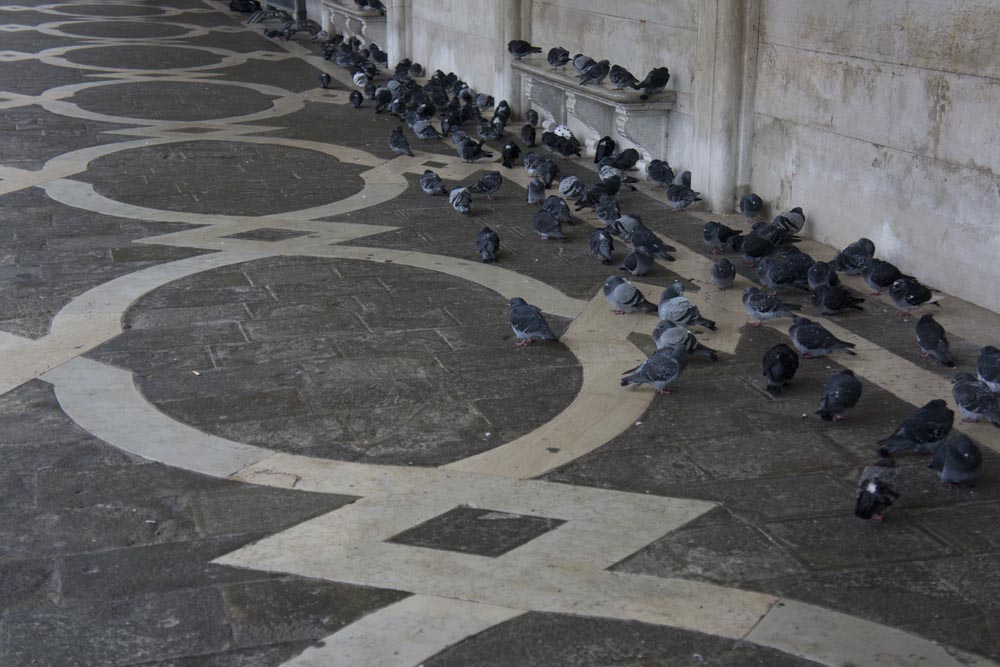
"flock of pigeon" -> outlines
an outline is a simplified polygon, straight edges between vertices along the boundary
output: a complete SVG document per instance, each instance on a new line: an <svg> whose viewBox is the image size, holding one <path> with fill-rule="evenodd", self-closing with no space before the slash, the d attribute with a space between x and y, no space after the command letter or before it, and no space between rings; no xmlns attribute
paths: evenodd
<svg viewBox="0 0 1000 667"><path fill-rule="evenodd" d="M738 205L750 228L744 233L715 221L704 224L703 240L714 254L734 253L755 270L764 289L747 286L741 299L756 327L773 318L792 318L789 334L793 348L782 342L767 350L761 363L769 392L776 395L794 378L800 361L838 352L854 356L853 343L839 339L822 325L798 314L802 306L784 301L777 293L789 289L805 290L817 312L827 316L858 309L863 301L840 283L838 274L861 275L876 296L886 290L902 316L926 304L936 305L940 296L887 261L875 258L875 244L864 237L842 249L831 261L818 261L795 247L807 218L800 207L781 213L768 223L758 219L764 209L763 199L751 192ZM622 188L631 189L639 153L630 147L619 152L612 137L604 137L596 146L597 181L589 185L574 176L561 177L555 159L534 150L539 114L528 109L520 135L525 151L512 139L501 148L502 167L513 169L519 160L528 173L527 203L539 206L531 224L541 239L566 241L562 226L576 224L573 213L592 208L603 225L589 234L589 249L604 265L612 264L616 238L631 246L619 268L636 277L654 270L657 258L671 262L674 249L641 222L639 215L622 214L616 197ZM326 57L348 70L359 89L350 92L351 107L360 108L370 99L376 113L389 113L403 120L418 140L450 140L467 163L494 156L483 147L487 141L503 140L512 113L508 103L472 89L455 74L436 71L422 85L423 67L404 58L383 86L375 83L379 66L388 67L388 57L375 43L364 48L358 40L321 34ZM976 444L963 434L950 435L955 414L938 398L910 414L893 434L877 443L878 462L863 470L856 494L855 515L882 521L886 509L900 496L894 479L895 453L933 454L931 465L944 483L970 485L982 471L982 455ZM621 386L647 384L664 394L680 379L691 355L716 361L719 353L700 343L688 327L716 328L685 295L680 281L668 286L654 305L628 279L612 274L601 289L616 313L655 313L661 318L652 335L657 349L643 364L622 374ZM978 377L963 371L953 379L953 397L965 420L987 420L1000 428L1000 349L983 347L976 366ZM670 77L666 67L653 69L641 82L620 66L554 47L546 59L554 69L574 64L581 85L600 85L609 74L614 88L643 89L643 100L663 89ZM505 180L500 171L485 171L476 183L449 188L438 174L427 169L418 181L426 195L446 195L457 213L469 215L474 194L493 198ZM825 421L842 419L860 400L863 384L848 369L827 378L816 413ZM557 339L539 308L515 297L509 301L508 319L519 346ZM646 165L647 180L665 187L667 204L678 211L699 200L688 171L676 173L666 161L654 159ZM923 354L954 368L945 329L927 313L916 324L916 339ZM582 146L565 125L542 132L540 143L551 155L581 156ZM487 226L478 233L474 247L484 263L497 262L501 248L499 235ZM737 271L733 262L722 256L712 267L710 281L721 291L733 285ZM402 125L390 131L389 146L397 155L414 155ZM522 40L513 40L507 49L516 60L543 50ZM461 128L474 123L477 141ZM327 88L331 78L324 72L319 83ZM556 185L560 194L545 194ZM438 117L440 132L430 121Z"/></svg>

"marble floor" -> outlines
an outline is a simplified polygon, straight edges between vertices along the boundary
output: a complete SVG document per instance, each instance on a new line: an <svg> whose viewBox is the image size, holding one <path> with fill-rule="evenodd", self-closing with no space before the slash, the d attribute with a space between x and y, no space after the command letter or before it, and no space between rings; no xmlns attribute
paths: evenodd
<svg viewBox="0 0 1000 667"><path fill-rule="evenodd" d="M326 666L943 666L1000 664L1000 430L985 424L956 424L984 448L986 471L972 489L941 485L922 457L899 457L901 499L884 524L860 521L851 512L857 474L874 459L875 443L926 400L950 397L951 370L919 356L912 318L899 318L885 297L868 297L862 313L816 319L857 346L857 355L804 360L793 383L778 398L766 393L759 363L766 348L787 338L787 319L759 329L747 327L739 293L756 275L743 267L732 290L717 291L707 282L713 259L700 239L709 218L742 226L734 217L668 210L662 192L644 184L618 201L678 248L676 258L636 281L651 299L677 278L719 331L694 330L720 360L692 359L672 396L619 386L618 378L652 352L653 315L613 315L599 288L611 270L589 254L586 238L598 219L584 212L565 243L541 242L531 229L524 169L509 170L496 199L475 198L469 217L421 191L416 178L431 167L450 184L471 183L490 162L462 163L448 142L411 140L416 157L395 157L386 141L397 120L347 105L352 82L306 38L271 40L221 3L199 0L98 0L0 4L0 361L0 665L21 665ZM978 347L1000 341L1000 317L948 296L934 313L948 331L960 369L973 367ZM842 368L852 368L865 385L861 402L846 421L826 423L814 416L824 379ZM506 301L517 295L542 308L561 340L517 349L506 318ZM499 263L480 264L472 243L485 224L503 238ZM557 159L561 172L594 181L591 161ZM823 260L835 251L806 240L801 248ZM316 83L324 70L335 78L328 90Z"/></svg>

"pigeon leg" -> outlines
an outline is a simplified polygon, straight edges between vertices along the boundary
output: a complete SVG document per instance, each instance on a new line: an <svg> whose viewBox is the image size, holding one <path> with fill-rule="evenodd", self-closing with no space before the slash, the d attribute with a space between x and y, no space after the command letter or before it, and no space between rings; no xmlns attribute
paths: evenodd
<svg viewBox="0 0 1000 667"><path fill-rule="evenodd" d="M881 514L873 514L872 519L878 522L884 522L885 518L884 513L879 513Z"/></svg>
<svg viewBox="0 0 1000 667"><path fill-rule="evenodd" d="M616 310L612 310L612 313L616 315L622 315L626 314L626 311L619 309L614 309Z"/></svg>
<svg viewBox="0 0 1000 667"><path fill-rule="evenodd" d="M518 340L515 344L515 347L524 347L528 345L532 342L531 339L520 339L522 340Z"/></svg>
<svg viewBox="0 0 1000 667"><path fill-rule="evenodd" d="M875 291L870 293L871 296L880 296L881 292L879 291Z"/></svg>
<svg viewBox="0 0 1000 667"><path fill-rule="evenodd" d="M909 317L911 312L907 311L902 311L901 309L898 313L898 317L903 318Z"/></svg>
<svg viewBox="0 0 1000 667"><path fill-rule="evenodd" d="M847 419L847 415L843 413L835 415L834 414L833 420L836 421L842 421Z"/></svg>
<svg viewBox="0 0 1000 667"><path fill-rule="evenodd" d="M754 322L750 322L749 325L750 326L754 328L758 328L762 326L763 326L763 321L758 320L760 321Z"/></svg>
<svg viewBox="0 0 1000 667"><path fill-rule="evenodd" d="M721 254L721 252L722 252L720 248L712 248L712 254L717 255Z"/></svg>
<svg viewBox="0 0 1000 667"><path fill-rule="evenodd" d="M802 356L802 358L807 359L812 359L814 358L811 354L807 353L803 353Z"/></svg>
<svg viewBox="0 0 1000 667"><path fill-rule="evenodd" d="M671 388L667 387L668 388L658 389L656 390L657 394L662 395L670 395L671 393Z"/></svg>

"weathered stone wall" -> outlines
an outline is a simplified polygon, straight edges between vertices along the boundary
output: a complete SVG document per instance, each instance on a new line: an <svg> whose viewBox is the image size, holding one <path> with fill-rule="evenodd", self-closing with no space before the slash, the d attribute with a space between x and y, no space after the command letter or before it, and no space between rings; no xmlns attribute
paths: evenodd
<svg viewBox="0 0 1000 667"><path fill-rule="evenodd" d="M879 254L927 283L1000 312L1000 199L996 190L1000 177L1000 7L995 0L967 0L946 3L935 0L874 0L870 2L762 0L754 123L752 185L759 194L779 208L801 204L813 220L807 232L824 242L839 246L865 235L876 243Z"/></svg>
<svg viewBox="0 0 1000 667"><path fill-rule="evenodd" d="M547 49L558 44L569 50L571 54L584 53L598 60L607 59L626 68L641 79L653 67L668 66L671 72L670 88L677 92L677 107L670 113L668 151L667 156L653 156L667 159L672 164L689 167L691 139L693 131L693 107L692 94L698 26L698 0L620 0L610 4L603 0L533 0L531 11L532 43Z"/></svg>

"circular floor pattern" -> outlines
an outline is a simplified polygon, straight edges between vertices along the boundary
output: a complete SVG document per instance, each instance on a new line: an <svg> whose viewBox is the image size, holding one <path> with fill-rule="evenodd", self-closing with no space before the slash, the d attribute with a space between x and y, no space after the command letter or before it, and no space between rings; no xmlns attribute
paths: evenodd
<svg viewBox="0 0 1000 667"><path fill-rule="evenodd" d="M155 16L164 14L164 10L160 7L150 6L115 4L57 4L50 7L61 14L73 16L95 16L110 17Z"/></svg>
<svg viewBox="0 0 1000 667"><path fill-rule="evenodd" d="M359 174L367 168L344 163L331 156L319 152L272 144L195 140L138 148L115 153L93 160L88 171L75 178L92 183L98 193L113 200L156 209L203 214L258 216L282 213L328 204L353 195L365 186Z"/></svg>
<svg viewBox="0 0 1000 667"><path fill-rule="evenodd" d="M70 22L61 24L58 30L62 33L76 36L87 37L124 39L159 38L176 37L188 34L191 29L186 26L170 23L130 21L95 21L93 22Z"/></svg>
<svg viewBox="0 0 1000 667"><path fill-rule="evenodd" d="M73 102L86 111L129 119L168 121L200 121L242 116L266 110L272 106L272 98L251 88L240 86L219 85L206 82L144 81L132 83L115 84L112 96L106 86L96 86L78 91L72 98Z"/></svg>
<svg viewBox="0 0 1000 667"><path fill-rule="evenodd" d="M182 69L211 66L222 62L225 56L200 49L195 49L153 45L124 45L122 46L97 46L70 50L63 55L64 59L78 65L116 69L135 69L144 70L167 69Z"/></svg>
<svg viewBox="0 0 1000 667"><path fill-rule="evenodd" d="M566 347L556 344L514 349L507 320L505 299L482 286L436 272L383 263L303 257L276 257L209 271L168 284L139 299L125 315L126 332L94 353L115 352L116 364L135 370L137 387L152 404L171 417L217 436L283 451L333 459L404 465L439 465L484 451L516 438L551 420L572 401L582 382L582 369ZM190 361L211 355L212 363Z"/></svg>

